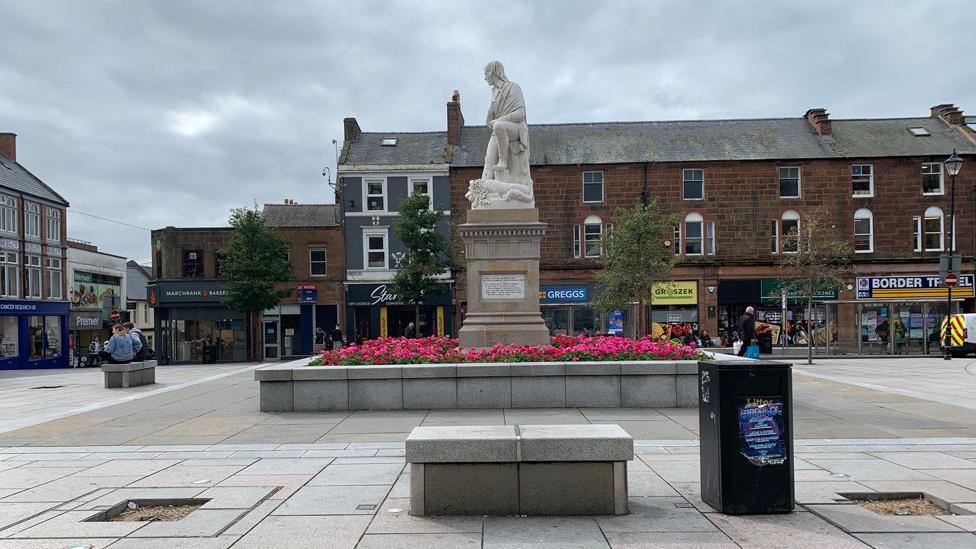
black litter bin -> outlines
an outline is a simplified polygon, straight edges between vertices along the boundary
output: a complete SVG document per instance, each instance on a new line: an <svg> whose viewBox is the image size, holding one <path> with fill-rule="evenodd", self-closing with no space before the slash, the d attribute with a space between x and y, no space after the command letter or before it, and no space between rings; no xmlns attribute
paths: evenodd
<svg viewBox="0 0 976 549"><path fill-rule="evenodd" d="M216 362L215 350L215 346L208 343L204 343L202 347L202 360L204 364L211 364Z"/></svg>
<svg viewBox="0 0 976 549"><path fill-rule="evenodd" d="M791 365L781 362L716 360L699 362L699 404L701 491L702 501L725 514L758 514L791 512L794 508L794 487Z"/></svg>
<svg viewBox="0 0 976 549"><path fill-rule="evenodd" d="M757 334L757 341L760 353L767 354L772 354L773 346L773 338L772 333L768 332Z"/></svg>

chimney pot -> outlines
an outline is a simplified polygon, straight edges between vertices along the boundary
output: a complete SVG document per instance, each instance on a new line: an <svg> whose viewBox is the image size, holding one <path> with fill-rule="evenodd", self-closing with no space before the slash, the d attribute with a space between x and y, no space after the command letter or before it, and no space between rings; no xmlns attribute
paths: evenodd
<svg viewBox="0 0 976 549"><path fill-rule="evenodd" d="M357 121L354 117L344 118L344 141L348 143L357 141L360 136L362 131Z"/></svg>
<svg viewBox="0 0 976 549"><path fill-rule="evenodd" d="M464 123L463 116L460 105L460 95L458 90L454 90L451 99L447 104L447 122L448 146L457 145L460 143L461 133Z"/></svg>
<svg viewBox="0 0 976 549"><path fill-rule="evenodd" d="M930 110L931 116L939 118L951 125L956 126L963 124L964 120L963 112L953 104L949 103L934 106Z"/></svg>
<svg viewBox="0 0 976 549"><path fill-rule="evenodd" d="M16 161L16 133L3 132L5 133L0 133L0 154L7 156L11 161Z"/></svg>
<svg viewBox="0 0 976 549"><path fill-rule="evenodd" d="M811 125L820 136L830 136L832 133L831 121L829 119L829 113L823 108L812 108L805 113L805 117Z"/></svg>

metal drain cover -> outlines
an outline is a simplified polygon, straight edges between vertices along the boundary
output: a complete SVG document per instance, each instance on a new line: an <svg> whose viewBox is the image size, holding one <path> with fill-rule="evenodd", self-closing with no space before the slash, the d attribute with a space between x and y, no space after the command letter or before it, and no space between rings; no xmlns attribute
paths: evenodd
<svg viewBox="0 0 976 549"><path fill-rule="evenodd" d="M375 510L377 506L374 504L360 504L355 508L358 510Z"/></svg>

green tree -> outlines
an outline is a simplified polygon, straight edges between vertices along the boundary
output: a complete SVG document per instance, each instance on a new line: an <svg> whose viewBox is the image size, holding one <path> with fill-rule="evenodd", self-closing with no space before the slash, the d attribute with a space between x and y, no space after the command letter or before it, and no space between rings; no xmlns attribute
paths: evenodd
<svg viewBox="0 0 976 549"><path fill-rule="evenodd" d="M415 330L419 331L420 321L420 304L430 297L444 291L443 286L437 277L450 268L448 242L437 230L437 224L443 215L443 211L430 209L429 196L415 192L400 202L398 218L393 227L395 236L404 244L405 252L398 266L391 284L391 291L404 301L415 304Z"/></svg>
<svg viewBox="0 0 976 549"><path fill-rule="evenodd" d="M675 216L661 212L656 201L652 200L646 205L638 204L628 209L618 209L612 217L613 230L605 234L602 242L603 253L599 261L602 268L597 278L599 292L595 301L599 309L604 312L619 309L625 309L634 303L639 304L637 331L638 338L648 332L647 311L652 299L654 283L668 279L677 258L668 242L673 236L674 227L677 222Z"/></svg>
<svg viewBox="0 0 976 549"><path fill-rule="evenodd" d="M228 295L224 302L228 307L248 313L251 332L251 357L256 356L257 340L254 336L257 318L263 311L276 306L282 298L290 295L291 291L277 289L277 285L292 279L292 271L288 258L288 245L276 231L267 227L260 212L255 209L240 208L232 210L229 223L235 229L228 246L220 251L220 269L228 284Z"/></svg>
<svg viewBox="0 0 976 549"><path fill-rule="evenodd" d="M840 235L837 227L829 222L822 211L818 210L800 220L799 229L794 228L785 233L779 267L786 282L781 285L781 290L788 294L799 294L807 301L808 319L806 339L808 350L808 364L813 364L813 336L810 319L813 308L813 298L817 293L834 291L844 285L854 274L853 264L854 252L848 239ZM831 337L830 326L824 326L825 337Z"/></svg>

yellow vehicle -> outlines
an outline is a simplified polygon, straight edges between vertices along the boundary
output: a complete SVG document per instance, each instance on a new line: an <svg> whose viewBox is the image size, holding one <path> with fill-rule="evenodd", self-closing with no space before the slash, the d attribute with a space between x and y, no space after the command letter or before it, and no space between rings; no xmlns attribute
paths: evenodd
<svg viewBox="0 0 976 549"><path fill-rule="evenodd" d="M955 314L951 316L949 340L949 351L952 356L964 356L970 353L976 352L976 314L970 313L964 314ZM946 336L946 319L942 320L940 332L940 347L945 348Z"/></svg>

